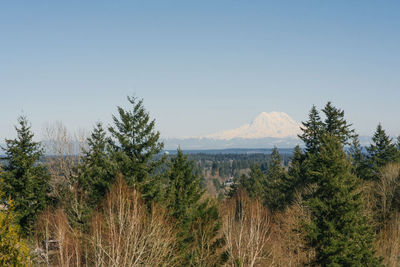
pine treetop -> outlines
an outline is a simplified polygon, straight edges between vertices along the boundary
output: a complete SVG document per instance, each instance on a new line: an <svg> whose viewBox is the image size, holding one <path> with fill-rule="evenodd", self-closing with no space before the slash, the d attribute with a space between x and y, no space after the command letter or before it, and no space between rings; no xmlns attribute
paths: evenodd
<svg viewBox="0 0 400 267"><path fill-rule="evenodd" d="M267 176L269 181L275 181L281 179L285 172L285 171L282 165L282 158L278 151L278 150L275 146L270 156L270 160L269 160Z"/></svg>
<svg viewBox="0 0 400 267"><path fill-rule="evenodd" d="M78 183L88 194L88 201L92 207L97 204L101 197L104 197L111 185L115 181L117 174L116 167L110 158L109 151L109 140L106 135L106 132L101 123L97 123L90 136L87 140L88 149L83 151L82 161L78 167Z"/></svg>
<svg viewBox="0 0 400 267"><path fill-rule="evenodd" d="M349 144L348 141L352 139L355 135L355 130L351 128L352 124L348 124L344 117L344 111L333 106L330 100L326 105L323 110L322 110L326 117L324 124L324 130L325 132L338 137L342 144Z"/></svg>
<svg viewBox="0 0 400 267"><path fill-rule="evenodd" d="M308 121L302 122L303 127L300 127L302 134L297 135L304 143L306 147L306 151L309 153L313 153L317 148L318 147L319 137L323 129L323 124L320 117L319 113L315 105L313 105L309 113L309 116Z"/></svg>
<svg viewBox="0 0 400 267"><path fill-rule="evenodd" d="M8 163L4 168L5 171L22 171L37 162L43 155L43 149L40 143L33 141L34 134L30 131L31 127L26 117L21 115L18 119L19 126L14 126L17 133L17 139L6 139L6 145L5 152Z"/></svg>
<svg viewBox="0 0 400 267"><path fill-rule="evenodd" d="M321 136L326 133L335 136L340 140L343 145L348 145L350 140L352 140L355 136L355 130L350 128L353 126L347 122L344 117L344 111L333 106L331 102L328 102L322 110L325 116L325 120L323 122L315 105L313 105L309 113L308 121L302 123L303 127L300 127L302 134L298 135L299 137L305 144L307 153L315 153L320 143Z"/></svg>
<svg viewBox="0 0 400 267"><path fill-rule="evenodd" d="M396 145L392 143L392 139L388 136L380 123L379 123L375 132L372 138L373 143L367 148L368 156L368 160L370 165L373 169L374 175L372 176L376 176L379 168L387 164L387 163L396 161L400 159L400 155L399 151L396 147Z"/></svg>
<svg viewBox="0 0 400 267"><path fill-rule="evenodd" d="M159 141L160 135L159 131L155 131L155 120L150 120L150 116L143 106L143 99L138 99L135 97L128 97L128 101L132 106L132 110L126 110L121 107L117 107L118 111L118 117L114 115L113 116L114 127L109 127L109 130L113 138L115 139L112 143L116 151L123 152L126 156L136 160L142 163L150 160L152 156L162 151L163 143Z"/></svg>

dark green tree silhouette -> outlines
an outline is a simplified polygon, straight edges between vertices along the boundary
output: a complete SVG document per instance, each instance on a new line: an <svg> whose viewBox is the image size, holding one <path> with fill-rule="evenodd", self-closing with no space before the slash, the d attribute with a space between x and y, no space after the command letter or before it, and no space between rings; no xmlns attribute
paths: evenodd
<svg viewBox="0 0 400 267"><path fill-rule="evenodd" d="M298 135L298 136L304 143L306 148L305 149L307 153L314 153L318 148L320 140L321 133L323 132L323 124L320 117L319 113L315 105L313 105L309 113L309 117L307 122L302 122L302 127L300 127L302 134Z"/></svg>
<svg viewBox="0 0 400 267"><path fill-rule="evenodd" d="M325 116L325 120L322 121L318 111L314 105L310 111L308 121L302 123L303 127L300 127L303 133L298 136L304 143L306 147L306 153L314 153L318 148L321 139L321 135L326 133L337 137L343 145L349 145L351 140L356 136L354 129L351 129L352 124L350 124L345 120L344 115L344 111L333 106L331 102L328 102L322 110Z"/></svg>
<svg viewBox="0 0 400 267"><path fill-rule="evenodd" d="M266 182L264 192L264 204L270 208L272 212L273 211L283 210L286 205L286 196L288 189L291 185L288 183L289 181L286 173L282 165L282 159L276 147L275 146L270 156L267 174L266 175Z"/></svg>
<svg viewBox="0 0 400 267"><path fill-rule="evenodd" d="M360 194L357 190L359 179L352 172L352 166L343 150L342 141L337 136L327 135L323 135L318 150L310 158L310 163L312 167L309 172L310 177L317 186L316 190L312 194L308 202L311 212L311 222L306 224L307 238L309 245L315 249L316 253L315 263L319 266L379 266L380 262L375 256L373 246L374 235L365 217L362 212L362 200Z"/></svg>
<svg viewBox="0 0 400 267"><path fill-rule="evenodd" d="M344 111L333 106L330 100L326 105L322 111L325 115L324 127L324 132L333 136L336 136L343 145L349 145L351 140L356 136L354 129L351 129L352 124L348 124L344 117Z"/></svg>
<svg viewBox="0 0 400 267"><path fill-rule="evenodd" d="M344 111L333 106L331 102L328 102L322 110L325 116L325 120L321 121L319 114L315 106L313 106L309 114L309 118L307 122L302 122L303 126L301 129L303 133L299 136L306 146L305 151L305 163L306 165L310 156L316 153L321 142L321 136L328 134L337 138L343 146L349 145L351 140L353 140L356 136L354 129L350 129L352 125L347 122L344 117ZM300 175L305 178L303 186L309 185L310 183L306 173Z"/></svg>
<svg viewBox="0 0 400 267"><path fill-rule="evenodd" d="M377 179L379 172L380 168L390 162L394 162L400 160L400 154L398 149L397 151L396 145L392 143L392 139L387 135L385 131L379 123L377 128L372 138L372 144L367 148L368 156L367 162L368 160L369 172L366 176L371 179Z"/></svg>
<svg viewBox="0 0 400 267"><path fill-rule="evenodd" d="M353 166L353 171L355 175L360 178L365 179L367 178L369 170L369 166L368 165L366 156L364 152L363 153L363 148L360 144L358 137L359 136L355 136L352 141L352 143L349 149L349 153L351 157L351 161Z"/></svg>
<svg viewBox="0 0 400 267"><path fill-rule="evenodd" d="M128 185L136 185L145 199L159 199L158 195L161 185L161 181L158 177L154 175L154 171L161 163L154 160L154 156L162 151L164 145L160 140L160 133L155 130L155 120L150 120L149 113L145 110L142 99L140 100L134 97L128 97L128 100L131 105L131 110L126 110L118 106L118 116L113 116L114 126L108 128L112 138L110 142L111 148L112 160L116 163L118 170L127 181Z"/></svg>
<svg viewBox="0 0 400 267"><path fill-rule="evenodd" d="M306 176L305 178L306 168L305 155L301 149L299 145L297 145L294 150L292 157L289 164L288 173L283 183L286 197L285 203L289 204L293 202L295 193L297 191L301 193L305 184Z"/></svg>
<svg viewBox="0 0 400 267"><path fill-rule="evenodd" d="M110 187L114 182L117 174L116 169L116 164L111 161L110 159L108 138L106 137L106 133L101 123L98 123L87 140L88 144L88 149L83 151L83 156L82 161L78 168L78 181L80 186L87 194L88 205L93 208L105 195Z"/></svg>
<svg viewBox="0 0 400 267"><path fill-rule="evenodd" d="M45 167L39 161L43 154L43 150L40 143L33 141L34 134L30 130L31 128L26 117L22 116L18 118L18 124L15 128L17 132L17 139L6 139L6 144L5 151L7 163L4 167L1 173L2 188L6 197L10 197L13 201L14 210L17 214L16 219L21 228L23 234L28 235L37 217L40 213L48 204L48 194L50 190L49 181L50 177ZM7 204L7 199L3 199L3 203Z"/></svg>
<svg viewBox="0 0 400 267"><path fill-rule="evenodd" d="M207 250L214 255L217 253L217 248L222 246L222 240L217 237L220 227L220 221L217 207L215 203L209 200L203 199L204 191L201 187L201 182L199 177L194 170L193 162L188 159L179 148L177 155L170 161L170 168L167 173L168 179L168 184L166 190L166 198L165 202L171 216L176 219L179 230L178 240L180 252L182 256L182 266L204 266L204 262L196 262L199 259L198 254L202 250Z"/></svg>
<svg viewBox="0 0 400 267"><path fill-rule="evenodd" d="M240 183L240 187L243 187L251 198L255 198L260 197L258 198L263 199L265 194L265 188L267 185L266 174L262 171L260 167L256 165L253 165L250 170L250 172L249 176L243 174L240 178L239 185ZM234 185L236 189L236 190L231 192L230 196L233 196L236 191L238 189L236 185Z"/></svg>

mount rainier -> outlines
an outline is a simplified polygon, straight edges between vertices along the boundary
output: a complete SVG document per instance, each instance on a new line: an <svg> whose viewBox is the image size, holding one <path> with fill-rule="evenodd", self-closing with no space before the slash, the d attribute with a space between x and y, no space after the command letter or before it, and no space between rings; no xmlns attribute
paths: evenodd
<svg viewBox="0 0 400 267"><path fill-rule="evenodd" d="M287 114L283 112L273 112L269 113L263 112L255 118L250 124L246 124L238 128L224 131L204 136L201 138L209 138L223 140L230 140L236 138L252 139L257 138L286 138L291 137L296 138L300 131L300 124L296 122Z"/></svg>
<svg viewBox="0 0 400 267"><path fill-rule="evenodd" d="M292 148L296 145L301 143L297 136L300 132L300 124L292 119L289 115L283 112L274 112L269 113L263 112L260 114L249 123L236 128L198 137L186 138L172 138L164 139L166 149L175 149L179 146L183 149L214 149L237 148L270 148L274 146L281 148Z"/></svg>

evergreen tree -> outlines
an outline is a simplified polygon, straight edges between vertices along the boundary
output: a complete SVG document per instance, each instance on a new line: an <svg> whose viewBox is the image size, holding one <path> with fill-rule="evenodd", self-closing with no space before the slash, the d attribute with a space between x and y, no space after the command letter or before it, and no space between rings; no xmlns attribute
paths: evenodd
<svg viewBox="0 0 400 267"><path fill-rule="evenodd" d="M311 222L306 225L307 234L309 245L315 249L316 253L315 264L323 266L378 266L380 263L374 254L373 245L373 240L374 236L365 216L362 214L362 200L360 195L357 191L359 180L351 172L352 168L342 147L341 141L335 136L327 135L323 135L321 139L321 144L315 154L310 157L311 170L309 174L317 186L308 202L311 212Z"/></svg>
<svg viewBox="0 0 400 267"><path fill-rule="evenodd" d="M88 144L88 150L83 152L84 155L81 163L78 168L78 180L80 187L84 189L88 194L87 198L91 207L94 207L102 197L104 197L111 185L114 181L117 174L115 169L115 164L112 163L110 159L108 145L108 141L105 130L103 128L101 123L98 123L94 129L91 135L87 140Z"/></svg>
<svg viewBox="0 0 400 267"><path fill-rule="evenodd" d="M396 142L396 146L400 153L400 134L397 138Z"/></svg>
<svg viewBox="0 0 400 267"><path fill-rule="evenodd" d="M171 160L168 178L169 183L166 189L166 205L171 216L175 218L178 224L180 233L178 237L180 246L181 254L183 259L182 266L200 266L205 264L199 262L198 250L211 249L209 253L216 254L217 249L221 244L221 240L216 238L220 228L220 223L217 206L210 201L202 199L204 192L200 184L200 179L194 170L193 162L186 160L188 159L179 148L177 155Z"/></svg>
<svg viewBox="0 0 400 267"><path fill-rule="evenodd" d="M350 140L354 139L356 136L354 129L350 129L352 125L347 123L347 122L344 118L344 111L337 108L333 106L331 102L328 102L322 111L325 116L325 120L321 121L319 114L315 106L313 106L309 114L309 120L306 122L302 122L303 126L301 129L303 133L299 135L300 139L304 142L306 146L305 152L305 162L307 165L308 159L311 155L316 153L321 142L321 136L328 134L336 137L340 141L343 146L348 145ZM304 180L304 185L310 184L308 177ZM301 175L303 177L307 177L306 172Z"/></svg>
<svg viewBox="0 0 400 267"><path fill-rule="evenodd" d="M325 133L329 134L338 138L343 145L348 145L350 140L351 140L356 136L354 129L349 129L353 124L348 124L344 117L344 111L337 108L333 106L330 100L326 105L323 110L322 110L326 117L323 128Z"/></svg>
<svg viewBox="0 0 400 267"><path fill-rule="evenodd" d="M30 129L27 118L22 116L18 118L19 127L15 127L17 134L17 138L13 140L7 139L5 151L7 163L4 167L4 171L1 175L2 183L2 187L6 197L11 197L14 202L14 207L17 214L16 218L18 223L21 227L24 234L28 234L36 219L39 213L46 207L48 199L48 195L50 188L48 183L50 178L48 173L43 165L39 161L43 154L43 150L40 144L32 140L34 136ZM7 199L3 199L3 203L7 203Z"/></svg>
<svg viewBox="0 0 400 267"><path fill-rule="evenodd" d="M295 182L294 183L293 187L295 188L302 183L304 179L303 175L305 172L304 168L306 167L304 165L305 155L298 144L294 149L293 153L288 170L288 175L292 177L291 179Z"/></svg>
<svg viewBox="0 0 400 267"><path fill-rule="evenodd" d="M263 199L265 194L266 178L266 176L258 165L253 165L250 170L250 172L249 176L244 175L244 174L240 177L240 181L239 183L241 187L243 187L251 198L255 198L260 197L258 198ZM237 190L231 190L231 192L230 196L233 196L236 191Z"/></svg>
<svg viewBox="0 0 400 267"><path fill-rule="evenodd" d="M265 190L264 197L264 204L268 206L272 211L283 210L286 205L286 199L285 194L288 186L291 186L286 183L287 181L286 173L282 166L282 159L276 147L275 146L270 156L268 170L266 177L266 182L264 192Z"/></svg>
<svg viewBox="0 0 400 267"><path fill-rule="evenodd" d="M109 130L113 139L110 141L112 153L112 160L116 163L118 170L124 177L127 181L129 185L136 185L145 199L154 199L159 191L161 186L159 178L155 180L154 171L160 162L154 160L154 156L162 151L163 143L159 141L160 133L155 130L155 120L150 120L149 114L145 109L143 105L143 100L139 100L134 97L128 97L128 101L132 106L132 110L126 110L118 106L118 117L113 115L114 126L109 128Z"/></svg>
<svg viewBox="0 0 400 267"><path fill-rule="evenodd" d="M372 138L373 143L367 148L368 155L368 159L367 159L370 171L367 176L371 179L376 179L378 176L380 168L390 162L394 162L400 160L400 155L398 149L397 151L396 145L392 143L392 139L387 135L385 131L379 123L377 128Z"/></svg>
<svg viewBox="0 0 400 267"><path fill-rule="evenodd" d="M319 113L315 105L313 105L309 113L309 117L308 121L304 122L302 122L303 127L300 127L302 134L297 136L304 142L306 148L306 152L309 153L314 153L318 148L321 133L323 132L323 124L320 117Z"/></svg>
<svg viewBox="0 0 400 267"><path fill-rule="evenodd" d="M357 135L353 139L352 144L349 150L349 153L351 157L354 172L357 176L358 177L364 179L368 176L368 168L366 160L366 157L362 150L363 150L362 146L361 146Z"/></svg>
<svg viewBox="0 0 400 267"><path fill-rule="evenodd" d="M302 122L303 127L301 127L302 133L299 137L304 143L306 147L306 153L314 153L318 148L322 135L326 133L337 137L343 145L350 145L349 141L353 139L356 135L354 129L351 129L352 124L348 124L344 117L344 111L333 106L331 102L328 102L322 110L325 116L325 120L321 121L319 114L315 106L313 106L309 114L309 118L307 122Z"/></svg>
<svg viewBox="0 0 400 267"><path fill-rule="evenodd" d="M177 156L171 160L170 167L168 174L168 178L169 184L166 190L167 208L172 212L172 216L180 220L184 220L185 218L190 212L188 212L201 198L204 192L200 185L200 179L194 171L193 162L187 160L187 158L179 148L177 151Z"/></svg>
<svg viewBox="0 0 400 267"><path fill-rule="evenodd" d="M305 177L306 170L305 159L305 155L301 149L299 145L297 145L294 150L293 155L290 162L288 170L288 174L287 174L283 184L285 186L284 190L286 197L286 203L292 203L294 197L294 193L297 191L301 192L305 184L304 182L306 178Z"/></svg>

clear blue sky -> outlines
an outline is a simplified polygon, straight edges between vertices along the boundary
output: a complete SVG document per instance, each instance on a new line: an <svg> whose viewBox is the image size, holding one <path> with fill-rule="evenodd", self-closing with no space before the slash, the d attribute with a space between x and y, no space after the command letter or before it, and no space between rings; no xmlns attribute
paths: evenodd
<svg viewBox="0 0 400 267"><path fill-rule="evenodd" d="M21 111L28 116L37 135L45 123L60 120L72 130L79 128L91 129L96 121L110 122L117 105L126 106L126 95L135 94L144 99L145 105L163 136L196 136L238 126L249 121L261 112L284 111L298 121L305 120L312 103L321 108L329 99L345 110L347 118L361 135L371 135L379 121L392 136L400 133L400 1L228 1L3 1L0 6L0 140L14 136L13 126Z"/></svg>

